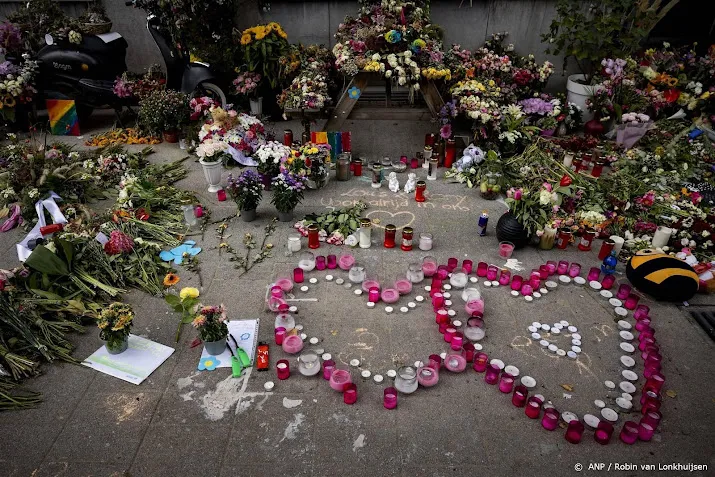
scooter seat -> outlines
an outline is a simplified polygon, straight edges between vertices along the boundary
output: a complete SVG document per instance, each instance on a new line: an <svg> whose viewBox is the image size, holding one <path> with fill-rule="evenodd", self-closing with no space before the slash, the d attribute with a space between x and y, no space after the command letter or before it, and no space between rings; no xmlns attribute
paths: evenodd
<svg viewBox="0 0 715 477"><path fill-rule="evenodd" d="M88 92L101 93L113 93L114 81L112 80L83 79L82 79L79 82L82 88L86 89Z"/></svg>

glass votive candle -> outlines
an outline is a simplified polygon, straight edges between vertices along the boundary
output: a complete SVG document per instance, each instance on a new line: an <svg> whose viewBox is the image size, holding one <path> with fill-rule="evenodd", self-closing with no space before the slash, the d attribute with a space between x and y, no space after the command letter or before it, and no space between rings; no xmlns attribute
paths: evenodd
<svg viewBox="0 0 715 477"><path fill-rule="evenodd" d="M411 366L403 366L398 368L394 383L397 390L405 394L409 394L414 392L418 388L417 373L415 368Z"/></svg>
<svg viewBox="0 0 715 477"><path fill-rule="evenodd" d="M601 420L598 425L595 431L594 436L595 441L602 445L607 445L609 442L614 431L613 425L608 422Z"/></svg>
<svg viewBox="0 0 715 477"><path fill-rule="evenodd" d="M304 281L304 270L301 268L295 268L293 271L293 281L296 283L303 283Z"/></svg>
<svg viewBox="0 0 715 477"><path fill-rule="evenodd" d="M444 280L448 278L450 272L448 271L448 267L445 265L439 265L437 269L437 278L440 280Z"/></svg>
<svg viewBox="0 0 715 477"><path fill-rule="evenodd" d="M283 342L284 338L286 334L286 328L284 327L277 327L274 332L275 344L280 346Z"/></svg>
<svg viewBox="0 0 715 477"><path fill-rule="evenodd" d="M344 254L339 257L338 262L338 266L343 270L347 271L351 269L351 268L355 263L355 259L353 255L349 254Z"/></svg>
<svg viewBox="0 0 715 477"><path fill-rule="evenodd" d="M447 266L450 273L457 267L458 263L458 259L454 257L450 257L448 260Z"/></svg>
<svg viewBox="0 0 715 477"><path fill-rule="evenodd" d="M551 260L546 262L546 265L548 269L550 277L556 274L557 270L557 262L555 261L551 261Z"/></svg>
<svg viewBox="0 0 715 477"><path fill-rule="evenodd" d="M580 443L584 430L584 426L580 421L576 419L569 422L568 426L566 431L565 438L569 443L576 444Z"/></svg>
<svg viewBox="0 0 715 477"><path fill-rule="evenodd" d="M425 277L422 267L422 263L409 263L406 276L408 280L412 283L419 283L423 281Z"/></svg>
<svg viewBox="0 0 715 477"><path fill-rule="evenodd" d="M517 291L521 290L522 285L523 281L523 277L519 275L514 275L512 280L511 281L511 289Z"/></svg>
<svg viewBox="0 0 715 477"><path fill-rule="evenodd" d="M337 259L336 255L328 255L327 258L327 268L329 269L333 269L337 268Z"/></svg>
<svg viewBox="0 0 715 477"><path fill-rule="evenodd" d="M324 361L322 366L323 370L323 376L324 380L329 380L336 365L335 361L331 359L330 360L326 360Z"/></svg>
<svg viewBox="0 0 715 477"><path fill-rule="evenodd" d="M397 290L400 295L404 295L409 294L412 290L412 282L406 278L404 279L400 279L396 280L393 287Z"/></svg>
<svg viewBox="0 0 715 477"><path fill-rule="evenodd" d="M316 266L316 262L315 255L311 252L303 252L300 257L298 264L298 267L305 271L312 271Z"/></svg>
<svg viewBox="0 0 715 477"><path fill-rule="evenodd" d="M463 332L465 337L469 340L474 341L478 341L485 337L485 332L482 327L483 322L480 318L472 317L474 318L469 318Z"/></svg>
<svg viewBox="0 0 715 477"><path fill-rule="evenodd" d="M500 257L507 259L508 259L512 256L514 249L514 244L510 242L504 241L503 241L499 243L499 253Z"/></svg>
<svg viewBox="0 0 715 477"><path fill-rule="evenodd" d="M521 289L521 295L524 296L531 296L533 292L533 290L532 286L528 284L524 284Z"/></svg>
<svg viewBox="0 0 715 477"><path fill-rule="evenodd" d="M514 386L514 377L506 373L502 373L499 380L499 391L506 394L511 393Z"/></svg>
<svg viewBox="0 0 715 477"><path fill-rule="evenodd" d="M397 404L397 390L393 387L389 387L384 389L383 396L383 406L387 409L392 409L396 408Z"/></svg>
<svg viewBox="0 0 715 477"><path fill-rule="evenodd" d="M485 262L478 262L477 269L477 276L480 277L486 277L488 269L488 264Z"/></svg>
<svg viewBox="0 0 715 477"><path fill-rule="evenodd" d="M462 348L455 350L453 349L448 352L446 357L444 363L446 369L452 372L462 372L466 369L467 361L464 355Z"/></svg>
<svg viewBox="0 0 715 477"><path fill-rule="evenodd" d="M443 294L439 292L436 292L432 297L432 303L433 307L435 310L439 308L444 306L445 300Z"/></svg>
<svg viewBox="0 0 715 477"><path fill-rule="evenodd" d="M271 287L270 292L272 297L279 298L283 298L284 293L282 288L277 285L275 285Z"/></svg>
<svg viewBox="0 0 715 477"><path fill-rule="evenodd" d="M326 269L326 257L324 256L317 256L316 259L316 269L321 271Z"/></svg>
<svg viewBox="0 0 715 477"><path fill-rule="evenodd" d="M463 345L464 356L467 362L468 363L474 362L473 361L474 357L476 350L475 351L475 346L471 343L467 342L467 343Z"/></svg>
<svg viewBox="0 0 715 477"><path fill-rule="evenodd" d="M319 373L321 369L320 360L319 356L316 352L311 350L307 350L302 353L299 357L299 364L298 368L300 373L305 376L313 376Z"/></svg>
<svg viewBox="0 0 715 477"><path fill-rule="evenodd" d="M457 332L456 328L449 326L445 331L443 338L445 342L450 343L451 343L452 338L454 337Z"/></svg>
<svg viewBox="0 0 715 477"><path fill-rule="evenodd" d="M494 281L497 280L499 269L498 267L494 265L489 265L491 266L488 266L486 278L490 281Z"/></svg>
<svg viewBox="0 0 715 477"><path fill-rule="evenodd" d="M525 408L525 415L531 419L537 419L540 414L542 401L538 398L534 396L528 398Z"/></svg>
<svg viewBox="0 0 715 477"><path fill-rule="evenodd" d="M346 385L351 383L352 381L349 371L335 367L332 372L329 381L330 387L334 390L338 392L343 392Z"/></svg>
<svg viewBox="0 0 715 477"><path fill-rule="evenodd" d="M603 280L601 281L602 289L609 290L612 288L616 280L615 276L611 274L604 276Z"/></svg>
<svg viewBox="0 0 715 477"><path fill-rule="evenodd" d="M379 281L379 277L375 274L366 274L364 279L362 282L361 287L364 292L368 292L372 288L377 288L379 292L381 288Z"/></svg>
<svg viewBox="0 0 715 477"><path fill-rule="evenodd" d="M511 279L511 274L509 270L507 269L502 269L499 278L499 283L501 286L505 286L509 284Z"/></svg>
<svg viewBox="0 0 715 477"><path fill-rule="evenodd" d="M523 385L518 385L514 387L512 399L512 404L517 407L525 407L528 395L528 389Z"/></svg>
<svg viewBox="0 0 715 477"><path fill-rule="evenodd" d="M355 383L350 383L345 385L343 393L343 397L344 403L350 405L354 404L357 400L357 387Z"/></svg>
<svg viewBox="0 0 715 477"><path fill-rule="evenodd" d="M636 308L634 312L634 320L639 321L644 318L648 318L650 309L647 305L639 304Z"/></svg>
<svg viewBox="0 0 715 477"><path fill-rule="evenodd" d="M493 385L497 384L501 371L500 367L494 364L490 364L486 368L485 378L485 382L488 384Z"/></svg>
<svg viewBox="0 0 715 477"><path fill-rule="evenodd" d="M643 417L640 422L649 424L654 430L657 428L662 418L662 414L658 411L649 411Z"/></svg>
<svg viewBox="0 0 715 477"><path fill-rule="evenodd" d="M623 300L627 299L630 294L631 294L632 288L630 285L626 284L621 284L617 292L616 296L619 300Z"/></svg>
<svg viewBox="0 0 715 477"><path fill-rule="evenodd" d="M464 338L464 336L462 332L457 331L452 337L450 341L450 346L452 350L457 351L461 350L463 346Z"/></svg>
<svg viewBox="0 0 715 477"><path fill-rule="evenodd" d="M549 270L548 266L544 264L545 265L540 265L539 269L540 279L542 280L546 280L549 276Z"/></svg>
<svg viewBox="0 0 715 477"><path fill-rule="evenodd" d="M577 263L571 263L569 267L569 270L568 275L572 278L579 276L581 269L581 265Z"/></svg>
<svg viewBox="0 0 715 477"><path fill-rule="evenodd" d="M439 380L439 374L437 370L431 367L427 366L418 368L417 373L417 377L418 383L424 387L431 387L437 384Z"/></svg>
<svg viewBox="0 0 715 477"><path fill-rule="evenodd" d="M563 275L567 274L569 267L569 262L567 261L563 261L563 260L558 262L557 271L558 275Z"/></svg>
<svg viewBox="0 0 715 477"><path fill-rule="evenodd" d="M366 277L365 267L355 264L349 269L348 275L348 279L353 283L362 283Z"/></svg>
<svg viewBox="0 0 715 477"><path fill-rule="evenodd" d="M475 356L473 362L473 368L475 372L485 372L486 368L488 364L488 359L489 359L487 354L482 352L478 352Z"/></svg>
<svg viewBox="0 0 715 477"><path fill-rule="evenodd" d="M400 293L395 289L391 288L387 288L381 291L381 299L386 303L391 304L396 303L399 299Z"/></svg>
<svg viewBox="0 0 715 477"><path fill-rule="evenodd" d="M433 354L429 356L428 361L428 366L437 371L439 371L441 367L442 363L442 359L440 355L436 354Z"/></svg>
<svg viewBox="0 0 715 477"><path fill-rule="evenodd" d="M473 261L468 259L465 259L462 264L462 268L464 269L467 274L471 274L473 267Z"/></svg>
<svg viewBox="0 0 715 477"><path fill-rule="evenodd" d="M600 268L596 267L591 267L587 276L587 280L588 282L593 281L598 281L600 276Z"/></svg>
<svg viewBox="0 0 715 477"><path fill-rule="evenodd" d="M539 272L538 271L536 272L531 274L529 281L529 285L533 290L537 290L541 288L541 281Z"/></svg>
<svg viewBox="0 0 715 477"><path fill-rule="evenodd" d="M450 320L448 312L445 308L440 308L435 311L435 319L436 323L440 325L445 324L449 324Z"/></svg>
<svg viewBox="0 0 715 477"><path fill-rule="evenodd" d="M630 310L634 310L636 307L639 301L640 297L632 293L630 294L629 294L625 301L624 306L626 309Z"/></svg>
<svg viewBox="0 0 715 477"><path fill-rule="evenodd" d="M650 328L651 320L648 318L641 318L641 320L637 321L635 325L635 329L640 332L642 332Z"/></svg>
<svg viewBox="0 0 715 477"><path fill-rule="evenodd" d="M466 271L462 268L458 268L460 269L455 269L449 279L451 285L455 288L461 289L465 287L468 281L468 277Z"/></svg>
<svg viewBox="0 0 715 477"><path fill-rule="evenodd" d="M369 289L368 294L368 301L372 303L376 303L379 301L380 297L380 289L376 287L373 287Z"/></svg>
<svg viewBox="0 0 715 477"><path fill-rule="evenodd" d="M278 379L283 380L290 378L290 370L289 361L285 359L282 359L276 362L276 370Z"/></svg>
<svg viewBox="0 0 715 477"><path fill-rule="evenodd" d="M649 423L643 422L642 418L638 427L638 436L639 440L644 441L649 441L652 439L654 432L654 428Z"/></svg>
<svg viewBox="0 0 715 477"><path fill-rule="evenodd" d="M635 443L638 439L639 435L639 424L632 421L626 421L622 428L619 436L620 440L626 444L631 445Z"/></svg>
<svg viewBox="0 0 715 477"><path fill-rule="evenodd" d="M436 272L438 267L437 263L436 258L429 256L423 258L422 265L422 269L425 277L432 277Z"/></svg>
<svg viewBox="0 0 715 477"><path fill-rule="evenodd" d="M470 317L476 313L484 314L484 301L480 299L472 299L465 304L465 311Z"/></svg>
<svg viewBox="0 0 715 477"><path fill-rule="evenodd" d="M555 430L558 426L560 414L555 408L547 408L544 412L542 419L542 427L550 431Z"/></svg>
<svg viewBox="0 0 715 477"><path fill-rule="evenodd" d="M647 380L643 390L644 393L650 390L654 391L655 393L659 393L665 381L665 377L660 373L655 373Z"/></svg>

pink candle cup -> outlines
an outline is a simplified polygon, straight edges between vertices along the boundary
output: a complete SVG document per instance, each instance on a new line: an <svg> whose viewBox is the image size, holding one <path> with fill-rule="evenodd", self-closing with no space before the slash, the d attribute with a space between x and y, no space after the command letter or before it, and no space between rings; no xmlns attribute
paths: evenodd
<svg viewBox="0 0 715 477"><path fill-rule="evenodd" d="M354 404L357 400L357 387L355 383L350 383L345 385L343 392L343 397L344 403L350 405Z"/></svg>
<svg viewBox="0 0 715 477"><path fill-rule="evenodd" d="M463 347L464 353L465 358L468 363L472 363L476 352L475 347L472 343L467 342Z"/></svg>
<svg viewBox="0 0 715 477"><path fill-rule="evenodd" d="M486 384L494 385L498 383L499 377L501 373L501 369L497 365L493 364L489 364L486 368L485 379Z"/></svg>
<svg viewBox="0 0 715 477"><path fill-rule="evenodd" d="M465 305L465 312L471 317L474 313L482 313L483 315L484 309L484 301L480 299L476 300L469 300Z"/></svg>
<svg viewBox="0 0 715 477"><path fill-rule="evenodd" d="M301 351L304 345L303 341L300 336L294 335L289 335L284 337L283 341L282 346L283 351L289 354L295 354Z"/></svg>
<svg viewBox="0 0 715 477"><path fill-rule="evenodd" d="M522 286L523 281L523 277L519 275L514 275L512 280L511 281L511 289L516 291L520 291Z"/></svg>
<svg viewBox="0 0 715 477"><path fill-rule="evenodd" d="M614 275L610 274L605 276L604 277L601 282L602 288L602 289L609 290L612 288L615 283L616 279Z"/></svg>
<svg viewBox="0 0 715 477"><path fill-rule="evenodd" d="M391 288L387 288L382 291L381 296L382 301L386 303L391 304L396 303L399 299L399 292L396 290Z"/></svg>
<svg viewBox="0 0 715 477"><path fill-rule="evenodd" d="M458 263L458 259L454 257L450 257L448 260L447 267L450 273L456 268Z"/></svg>
<svg viewBox="0 0 715 477"><path fill-rule="evenodd" d="M347 271L349 271L355 263L355 259L352 255L348 254L344 254L339 257L338 262L340 269Z"/></svg>
<svg viewBox="0 0 715 477"><path fill-rule="evenodd" d="M336 255L328 255L327 258L327 268L330 269L336 269L338 265L337 264L337 259Z"/></svg>
<svg viewBox="0 0 715 477"><path fill-rule="evenodd" d="M296 283L303 283L304 281L304 273L303 269L299 268L295 268L293 271L293 281Z"/></svg>
<svg viewBox="0 0 715 477"><path fill-rule="evenodd" d="M453 351L458 351L462 349L464 341L464 337L462 332L456 332L452 337L450 341L450 346Z"/></svg>
<svg viewBox="0 0 715 477"><path fill-rule="evenodd" d="M525 408L525 415L531 419L536 419L540 416L542 401L536 397L534 396L528 398Z"/></svg>
<svg viewBox="0 0 715 477"><path fill-rule="evenodd" d="M630 294L632 290L631 286L627 284L621 284L616 295L616 297L620 300L626 300Z"/></svg>
<svg viewBox="0 0 715 477"><path fill-rule="evenodd" d="M462 355L461 348L459 352L450 351L447 355L444 362L445 368L451 372L456 372L454 373L463 372L466 368L467 363L466 358Z"/></svg>
<svg viewBox="0 0 715 477"><path fill-rule="evenodd" d="M510 242L506 242L504 241L499 243L499 253L500 257L507 259L511 258L512 255L514 250L514 244Z"/></svg>
<svg viewBox="0 0 715 477"><path fill-rule="evenodd" d="M611 438L614 431L613 425L608 422L601 420L598 425L595 431L594 436L595 441L602 445L607 445Z"/></svg>
<svg viewBox="0 0 715 477"><path fill-rule="evenodd" d="M481 373L485 371L487 367L489 359L487 354L482 352L478 352L475 356L473 362L473 368L475 372Z"/></svg>
<svg viewBox="0 0 715 477"><path fill-rule="evenodd" d="M648 318L650 309L647 305L639 304L636 308L634 312L634 318L636 321L640 321L644 318Z"/></svg>
<svg viewBox="0 0 715 477"><path fill-rule="evenodd" d="M488 264L485 262L478 262L477 269L477 276L480 277L485 277L487 276L488 268Z"/></svg>
<svg viewBox="0 0 715 477"><path fill-rule="evenodd" d="M293 282L288 278L278 278L280 279L276 280L275 285L280 287L285 293L292 291L293 287Z"/></svg>
<svg viewBox="0 0 715 477"><path fill-rule="evenodd" d="M380 292L379 288L375 287L373 287L369 289L368 294L368 301L372 303L376 303L379 301L380 297Z"/></svg>
<svg viewBox="0 0 715 477"><path fill-rule="evenodd" d="M435 320L437 324L448 324L450 321L449 317L448 312L445 308L440 308L436 310L435 315Z"/></svg>
<svg viewBox="0 0 715 477"><path fill-rule="evenodd" d="M384 390L383 395L383 404L386 409L393 409L397 407L397 390L393 387L389 387Z"/></svg>
<svg viewBox="0 0 715 477"><path fill-rule="evenodd" d="M511 280L511 275L510 271L506 269L502 269L501 272L499 279L499 283L501 286L505 286L509 284Z"/></svg>
<svg viewBox="0 0 715 477"><path fill-rule="evenodd" d="M652 439L654 432L654 428L650 424L645 422L641 419L639 426L638 432L638 436L639 440L644 441L649 441Z"/></svg>
<svg viewBox="0 0 715 477"><path fill-rule="evenodd" d="M499 269L498 267L494 265L489 265L491 266L488 266L486 278L490 281L493 281L497 280Z"/></svg>
<svg viewBox="0 0 715 477"><path fill-rule="evenodd" d="M351 377L350 373L346 370L336 368L333 370L329 380L330 387L334 390L338 392L343 392L346 385L352 383Z"/></svg>
<svg viewBox="0 0 715 477"><path fill-rule="evenodd" d="M284 380L290 378L290 368L288 360L282 359L276 362L276 368L277 376L279 380Z"/></svg>
<svg viewBox="0 0 715 477"><path fill-rule="evenodd" d="M522 385L518 385L514 387L512 399L512 404L516 407L525 407L528 395L528 389Z"/></svg>
<svg viewBox="0 0 715 477"><path fill-rule="evenodd" d="M437 274L438 279L443 281L443 280L447 279L448 276L450 272L449 273L448 267L444 265L439 265L441 266L438 266L436 274Z"/></svg>
<svg viewBox="0 0 715 477"><path fill-rule="evenodd" d="M436 292L432 297L432 304L434 309L437 309L443 306L444 306L445 300L443 294L439 292Z"/></svg>
<svg viewBox="0 0 715 477"><path fill-rule="evenodd" d="M533 293L533 288L532 286L528 284L524 284L521 289L521 291L520 291L522 296L531 296Z"/></svg>
<svg viewBox="0 0 715 477"><path fill-rule="evenodd" d="M441 367L442 363L442 359L440 355L436 354L431 354L428 359L428 366L435 370L435 371L439 371Z"/></svg>
<svg viewBox="0 0 715 477"><path fill-rule="evenodd" d="M558 262L557 271L558 275L565 275L568 273L569 267L569 262L567 261L563 261L563 260Z"/></svg>
<svg viewBox="0 0 715 477"><path fill-rule="evenodd" d="M547 430L551 431L555 430L558 426L560 414L555 408L547 408L544 412L542 419L542 427Z"/></svg>
<svg viewBox="0 0 715 477"><path fill-rule="evenodd" d="M662 418L662 414L658 411L648 411L641 420L641 422L649 424L654 430L657 428Z"/></svg>
<svg viewBox="0 0 715 477"><path fill-rule="evenodd" d="M431 367L420 367L417 371L417 379L418 383L424 387L431 387L437 384L439 380L439 372Z"/></svg>
<svg viewBox="0 0 715 477"><path fill-rule="evenodd" d="M499 382L499 391L506 394L511 393L513 389L514 385L514 377L506 373L502 373Z"/></svg>
<svg viewBox="0 0 715 477"><path fill-rule="evenodd" d="M424 273L425 277L432 277L436 273L437 269L437 262L431 257L424 257L422 264L422 269Z"/></svg>
<svg viewBox="0 0 715 477"><path fill-rule="evenodd" d="M448 343L451 343L452 338L454 337L457 332L456 328L450 326L445 330L444 337L444 341Z"/></svg>
<svg viewBox="0 0 715 477"><path fill-rule="evenodd" d="M572 278L574 278L580 275L581 269L581 265L577 263L571 263L569 267L569 271L568 275Z"/></svg>
<svg viewBox="0 0 715 477"><path fill-rule="evenodd" d="M569 422L565 436L565 438L569 443L576 444L580 443L584 430L584 425L578 420L573 420Z"/></svg>
<svg viewBox="0 0 715 477"><path fill-rule="evenodd" d="M587 276L587 280L588 282L593 281L598 281L600 277L600 269L597 267L591 267L589 271Z"/></svg>
<svg viewBox="0 0 715 477"><path fill-rule="evenodd" d="M626 309L630 310L634 310L636 307L639 301L640 297L632 293L630 294L629 294L625 301L624 306Z"/></svg>
<svg viewBox="0 0 715 477"><path fill-rule="evenodd" d="M405 295L409 294L412 290L413 286L411 281L406 279L400 279L395 281L394 286L397 290L400 295Z"/></svg>
<svg viewBox="0 0 715 477"><path fill-rule="evenodd" d="M620 440L626 444L631 445L635 443L638 439L639 431L639 424L632 421L628 421L624 423L619 436Z"/></svg>
<svg viewBox="0 0 715 477"><path fill-rule="evenodd" d="M467 274L471 274L473 267L473 261L471 260L465 259L462 264L462 269L463 267Z"/></svg>
<svg viewBox="0 0 715 477"><path fill-rule="evenodd" d="M325 360L323 363L323 376L324 380L329 380L335 368L336 364L334 360L330 359L331 360Z"/></svg>
<svg viewBox="0 0 715 477"><path fill-rule="evenodd" d="M326 257L324 256L317 256L316 259L316 269L320 271L325 270L326 268Z"/></svg>
<svg viewBox="0 0 715 477"><path fill-rule="evenodd" d="M557 262L555 261L547 261L546 264L547 267L549 272L549 276L552 276L556 274L557 268Z"/></svg>
<svg viewBox="0 0 715 477"><path fill-rule="evenodd" d="M286 333L286 328L284 327L277 327L274 332L275 344L281 346L284 340Z"/></svg>
<svg viewBox="0 0 715 477"><path fill-rule="evenodd" d="M373 278L367 278L362 282L361 287L364 292L368 292L372 288L377 288L379 292L381 288L380 282Z"/></svg>
<svg viewBox="0 0 715 477"><path fill-rule="evenodd" d="M544 264L539 267L539 272L541 281L542 280L546 280L549 276L549 268L548 266Z"/></svg>

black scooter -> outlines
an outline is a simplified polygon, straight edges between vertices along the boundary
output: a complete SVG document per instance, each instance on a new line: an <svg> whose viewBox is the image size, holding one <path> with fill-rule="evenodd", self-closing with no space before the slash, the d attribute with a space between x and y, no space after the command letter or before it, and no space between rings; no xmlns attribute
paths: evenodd
<svg viewBox="0 0 715 477"><path fill-rule="evenodd" d="M125 106L131 106L130 102L117 97L112 90L116 78L126 71L126 52L128 45L126 41L119 33L113 32L107 34L93 35L83 35L81 44L77 45L64 41L57 45L49 33L45 38L47 45L38 52L38 60L40 71L39 89L44 99L74 99L80 120L89 117L94 109L108 105L119 114ZM151 13L147 18L147 28L159 49L167 67L167 87L198 96L209 96L224 106L226 105L226 95L218 84L218 80L207 63L191 62L188 51L180 51L173 47L169 35L160 26L160 21ZM134 6L134 1L126 1L126 6Z"/></svg>

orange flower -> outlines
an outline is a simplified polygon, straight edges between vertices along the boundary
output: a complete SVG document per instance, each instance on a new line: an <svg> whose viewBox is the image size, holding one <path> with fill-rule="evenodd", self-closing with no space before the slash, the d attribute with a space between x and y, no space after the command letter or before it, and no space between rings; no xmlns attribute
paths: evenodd
<svg viewBox="0 0 715 477"><path fill-rule="evenodd" d="M180 277L177 275L173 273L168 273L165 277L163 281L164 286L169 287L175 285L180 281Z"/></svg>

